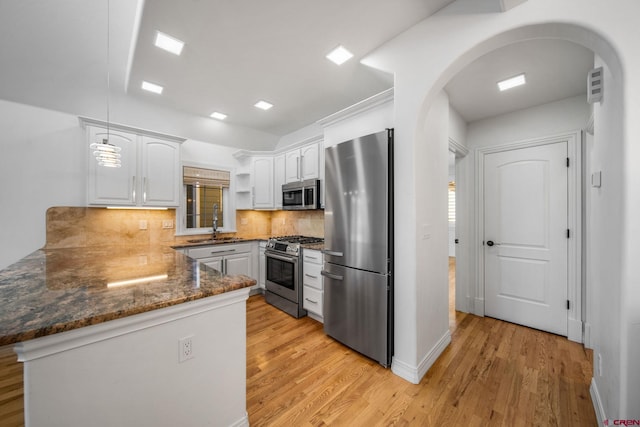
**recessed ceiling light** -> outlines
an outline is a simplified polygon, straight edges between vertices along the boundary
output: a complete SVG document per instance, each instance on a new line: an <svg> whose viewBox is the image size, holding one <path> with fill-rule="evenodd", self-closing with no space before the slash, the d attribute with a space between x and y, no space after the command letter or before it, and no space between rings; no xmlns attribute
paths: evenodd
<svg viewBox="0 0 640 427"><path fill-rule="evenodd" d="M261 100L257 102L254 106L263 110L268 110L274 106L270 103L263 100Z"/></svg>
<svg viewBox="0 0 640 427"><path fill-rule="evenodd" d="M163 87L146 81L143 81L141 86L143 90L149 91L154 93L161 94L163 90Z"/></svg>
<svg viewBox="0 0 640 427"><path fill-rule="evenodd" d="M333 62L338 65L340 65L348 60L353 57L353 54L347 50L347 49L340 45L328 54L326 57Z"/></svg>
<svg viewBox="0 0 640 427"><path fill-rule="evenodd" d="M508 79L506 79L497 83L498 86L500 91L502 91L525 84L526 82L525 75L524 73L519 75L518 75Z"/></svg>
<svg viewBox="0 0 640 427"><path fill-rule="evenodd" d="M228 115L219 112L214 112L209 116L213 118L215 119L222 120L224 120L227 116Z"/></svg>
<svg viewBox="0 0 640 427"><path fill-rule="evenodd" d="M184 42L161 32L157 31L156 35L155 44L158 47L176 55L180 55L182 50L184 46Z"/></svg>

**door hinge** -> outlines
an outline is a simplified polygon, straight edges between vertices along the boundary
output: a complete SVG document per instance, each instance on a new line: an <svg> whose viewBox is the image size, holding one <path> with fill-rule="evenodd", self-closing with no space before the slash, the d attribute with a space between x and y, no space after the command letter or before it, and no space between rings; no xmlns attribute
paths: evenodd
<svg viewBox="0 0 640 427"><path fill-rule="evenodd" d="M570 308L570 301L568 300L566 300L566 307L568 311Z"/></svg>
<svg viewBox="0 0 640 427"><path fill-rule="evenodd" d="M566 235L569 240L570 237L570 229L567 229Z"/></svg>
<svg viewBox="0 0 640 427"><path fill-rule="evenodd" d="M568 156L566 159L566 167L569 167L570 165L570 159Z"/></svg>

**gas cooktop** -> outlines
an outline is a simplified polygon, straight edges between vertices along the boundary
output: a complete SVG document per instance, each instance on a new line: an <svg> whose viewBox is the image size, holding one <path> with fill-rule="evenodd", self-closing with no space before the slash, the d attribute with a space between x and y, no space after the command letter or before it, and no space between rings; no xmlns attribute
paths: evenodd
<svg viewBox="0 0 640 427"><path fill-rule="evenodd" d="M296 235L290 235L288 236L276 236L269 239L266 246L266 250L269 252L274 252L285 253L291 256L299 256L301 245L306 244L320 243L324 242L324 238L311 237Z"/></svg>

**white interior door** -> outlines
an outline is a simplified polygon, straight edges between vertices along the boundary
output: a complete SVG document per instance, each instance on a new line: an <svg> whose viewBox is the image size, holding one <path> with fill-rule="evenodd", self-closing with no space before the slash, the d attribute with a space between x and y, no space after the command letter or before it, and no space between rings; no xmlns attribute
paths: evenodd
<svg viewBox="0 0 640 427"><path fill-rule="evenodd" d="M567 141L488 154L484 158L484 203L485 315L567 336L568 320L567 306L568 272L568 196Z"/></svg>

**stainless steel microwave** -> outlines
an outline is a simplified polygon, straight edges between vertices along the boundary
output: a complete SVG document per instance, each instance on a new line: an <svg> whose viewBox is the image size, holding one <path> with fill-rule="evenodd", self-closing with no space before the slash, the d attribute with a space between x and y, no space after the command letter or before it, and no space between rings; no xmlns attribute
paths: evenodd
<svg viewBox="0 0 640 427"><path fill-rule="evenodd" d="M316 179L310 179L303 181L290 183L282 185L282 202L283 210L307 210L320 209L320 180Z"/></svg>

